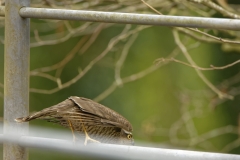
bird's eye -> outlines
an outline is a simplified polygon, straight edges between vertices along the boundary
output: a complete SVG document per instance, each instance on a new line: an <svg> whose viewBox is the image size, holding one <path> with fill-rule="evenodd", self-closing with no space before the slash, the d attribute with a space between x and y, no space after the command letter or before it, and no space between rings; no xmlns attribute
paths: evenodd
<svg viewBox="0 0 240 160"><path fill-rule="evenodd" d="M127 137L129 139L133 138L132 137L132 135L128 134Z"/></svg>

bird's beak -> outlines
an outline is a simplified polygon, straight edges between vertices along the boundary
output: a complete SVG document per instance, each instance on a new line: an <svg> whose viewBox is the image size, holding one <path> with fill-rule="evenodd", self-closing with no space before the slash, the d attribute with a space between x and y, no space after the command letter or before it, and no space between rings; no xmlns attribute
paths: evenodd
<svg viewBox="0 0 240 160"><path fill-rule="evenodd" d="M132 140L131 145L135 146L133 145L135 145L134 140Z"/></svg>

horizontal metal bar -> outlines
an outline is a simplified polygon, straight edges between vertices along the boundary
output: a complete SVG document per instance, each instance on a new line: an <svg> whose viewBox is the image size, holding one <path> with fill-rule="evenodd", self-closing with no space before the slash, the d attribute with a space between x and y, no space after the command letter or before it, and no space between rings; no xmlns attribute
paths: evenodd
<svg viewBox="0 0 240 160"><path fill-rule="evenodd" d="M153 159L176 160L233 160L240 160L240 155L223 154L217 153L212 153L192 151L180 150L166 149L134 146L115 145L109 144L98 144L96 143L85 146L82 144L74 143L70 141L58 139L43 138L39 137L23 136L19 139L14 134L10 134L6 135L0 134L0 143L5 143L9 142L18 144L25 147L35 147L44 149L48 150L52 150L59 151L72 154L85 156L98 159L104 158L105 159Z"/></svg>
<svg viewBox="0 0 240 160"><path fill-rule="evenodd" d="M175 16L158 15L144 14L123 13L113 12L90 11L78 10L54 9L25 7L22 7L19 12L20 15L25 18L53 19L58 20L68 20L87 21L96 22L117 23L132 24L147 25L166 26L181 27L204 28L217 29L236 30L240 30L240 20L236 19L212 18L195 17ZM0 16L4 16L4 7L0 6Z"/></svg>
<svg viewBox="0 0 240 160"><path fill-rule="evenodd" d="M156 15L146 14L121 13L113 12L88 11L80 10L53 9L24 7L20 9L19 13L22 17L27 18L51 19L64 20L69 20L88 21L97 22L118 23L131 24L148 25L171 26L185 27L204 28L219 29L236 30L240 30L240 20L232 19L209 18L195 17L173 16Z"/></svg>

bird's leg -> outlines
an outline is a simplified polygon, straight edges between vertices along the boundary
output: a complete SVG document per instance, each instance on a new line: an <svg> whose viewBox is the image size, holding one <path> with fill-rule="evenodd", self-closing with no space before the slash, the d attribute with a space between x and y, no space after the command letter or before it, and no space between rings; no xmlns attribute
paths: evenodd
<svg viewBox="0 0 240 160"><path fill-rule="evenodd" d="M89 140L97 143L101 143L100 142L89 137L88 133L87 132L83 123L81 123L82 125L82 127L85 133L85 140L84 145L87 145L87 141Z"/></svg>
<svg viewBox="0 0 240 160"><path fill-rule="evenodd" d="M76 142L76 138L74 132L73 126L70 120L68 120L68 123L70 128L72 132L73 138L73 142L75 143Z"/></svg>

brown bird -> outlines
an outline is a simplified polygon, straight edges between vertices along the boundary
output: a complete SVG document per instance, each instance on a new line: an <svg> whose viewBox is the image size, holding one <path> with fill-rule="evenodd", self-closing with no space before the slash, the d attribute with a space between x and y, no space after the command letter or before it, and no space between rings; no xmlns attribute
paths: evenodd
<svg viewBox="0 0 240 160"><path fill-rule="evenodd" d="M89 99L81 97L72 96L60 103L25 117L15 119L16 122L25 122L30 121L36 119L42 119L62 125L62 126L70 128L73 134L74 142L75 140L74 130L81 133L85 132L85 140L84 144L86 145L88 140L95 142L132 145L134 144L134 140L132 136L132 126L129 121L119 114L111 109L104 106Z"/></svg>

